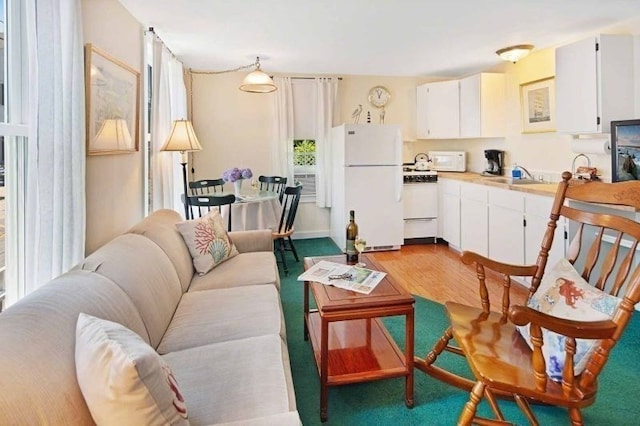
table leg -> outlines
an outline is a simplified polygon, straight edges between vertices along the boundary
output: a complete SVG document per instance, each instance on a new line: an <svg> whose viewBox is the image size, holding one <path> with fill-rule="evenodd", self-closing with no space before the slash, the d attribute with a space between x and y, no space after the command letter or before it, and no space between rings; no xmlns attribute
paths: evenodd
<svg viewBox="0 0 640 426"><path fill-rule="evenodd" d="M303 305L303 320L304 326L303 324L304 341L308 341L309 337L309 333L307 321L308 321L309 309L309 282L305 280L304 284Z"/></svg>
<svg viewBox="0 0 640 426"><path fill-rule="evenodd" d="M414 309L412 306L411 311L407 313L405 323L406 332L405 341L405 360L408 374L406 378L405 389L405 403L408 408L413 408L414 404L414 376L413 372L414 356Z"/></svg>
<svg viewBox="0 0 640 426"><path fill-rule="evenodd" d="M328 417L327 411L328 399L328 388L327 384L328 380L328 333L329 323L323 318L321 318L321 331L320 370L320 380L321 384L320 401L320 414L321 422L325 422Z"/></svg>

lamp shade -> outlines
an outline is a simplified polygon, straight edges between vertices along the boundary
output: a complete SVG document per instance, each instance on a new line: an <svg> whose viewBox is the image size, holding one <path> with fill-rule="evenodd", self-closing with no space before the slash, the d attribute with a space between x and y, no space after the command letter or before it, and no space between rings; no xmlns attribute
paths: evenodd
<svg viewBox="0 0 640 426"><path fill-rule="evenodd" d="M92 149L98 151L111 151L134 150L133 141L125 119L106 119L103 122L92 144Z"/></svg>
<svg viewBox="0 0 640 426"><path fill-rule="evenodd" d="M504 60L509 61L515 63L519 60L527 56L534 47L534 45L524 44L522 45L518 45L512 46L498 50L496 53L499 56Z"/></svg>
<svg viewBox="0 0 640 426"><path fill-rule="evenodd" d="M178 151L182 152L203 150L195 134L192 124L189 120L174 120L173 127L169 136L160 151Z"/></svg>
<svg viewBox="0 0 640 426"><path fill-rule="evenodd" d="M239 89L246 92L259 93L267 93L275 91L276 87L271 77L259 69L259 68L254 71L248 74L244 79Z"/></svg>

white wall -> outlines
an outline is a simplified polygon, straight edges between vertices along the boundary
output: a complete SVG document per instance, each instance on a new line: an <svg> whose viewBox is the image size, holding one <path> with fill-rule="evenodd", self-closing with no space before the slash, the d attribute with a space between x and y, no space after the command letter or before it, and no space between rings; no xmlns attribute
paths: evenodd
<svg viewBox="0 0 640 426"><path fill-rule="evenodd" d="M143 217L144 204L143 161L142 150L135 153L116 155L88 156L86 167L87 224L86 253L89 254L120 233L124 232ZM85 43L90 43L122 61L136 70L141 71L143 60L143 28L121 5L117 0L83 0L82 4L84 39ZM142 137L140 132L139 138L142 147Z"/></svg>

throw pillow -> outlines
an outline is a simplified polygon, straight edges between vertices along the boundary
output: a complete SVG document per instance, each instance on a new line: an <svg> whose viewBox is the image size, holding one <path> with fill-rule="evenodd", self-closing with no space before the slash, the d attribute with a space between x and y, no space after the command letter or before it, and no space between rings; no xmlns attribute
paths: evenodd
<svg viewBox="0 0 640 426"><path fill-rule="evenodd" d="M590 285L581 276L566 259L561 259L553 268L545 273L538 289L528 302L528 306L536 310L556 317L580 321L597 321L610 319L622 300L610 295ZM543 354L545 358L547 375L554 381L561 381L565 358L565 337L561 335L543 328ZM587 362L599 343L599 340L587 339L576 339L576 353L574 357L574 372L577 376L584 371ZM530 325L518 327L519 332L525 339L528 345L533 349L530 339Z"/></svg>
<svg viewBox="0 0 640 426"><path fill-rule="evenodd" d="M176 225L190 251L196 271L201 275L205 274L221 263L239 254L235 246L226 231L226 226L224 221L217 209L214 209L203 217L198 219L182 222Z"/></svg>
<svg viewBox="0 0 640 426"><path fill-rule="evenodd" d="M81 391L96 424L103 425L140 425L144 424L189 425L186 406L170 367L162 359L159 354L135 333L120 324L80 313L77 321L75 358L77 378Z"/></svg>

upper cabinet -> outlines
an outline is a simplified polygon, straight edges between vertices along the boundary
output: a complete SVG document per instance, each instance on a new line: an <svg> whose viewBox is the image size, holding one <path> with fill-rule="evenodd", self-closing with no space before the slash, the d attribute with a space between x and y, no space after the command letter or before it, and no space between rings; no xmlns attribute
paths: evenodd
<svg viewBox="0 0 640 426"><path fill-rule="evenodd" d="M459 107L459 85L457 80L451 80L442 82L428 83L417 87L417 138L422 139L433 139L454 138L459 137L460 116Z"/></svg>
<svg viewBox="0 0 640 426"><path fill-rule="evenodd" d="M505 133L505 79L504 74L490 73L481 73L460 80L460 138L503 137Z"/></svg>
<svg viewBox="0 0 640 426"><path fill-rule="evenodd" d="M611 120L632 119L634 114L633 97L633 39L631 35L600 35L558 48L555 53L556 83L557 132L576 134L609 133Z"/></svg>
<svg viewBox="0 0 640 426"><path fill-rule="evenodd" d="M491 137L504 137L505 82L503 74L481 73L463 79L424 84L417 87L416 104L417 139L445 139Z"/></svg>

